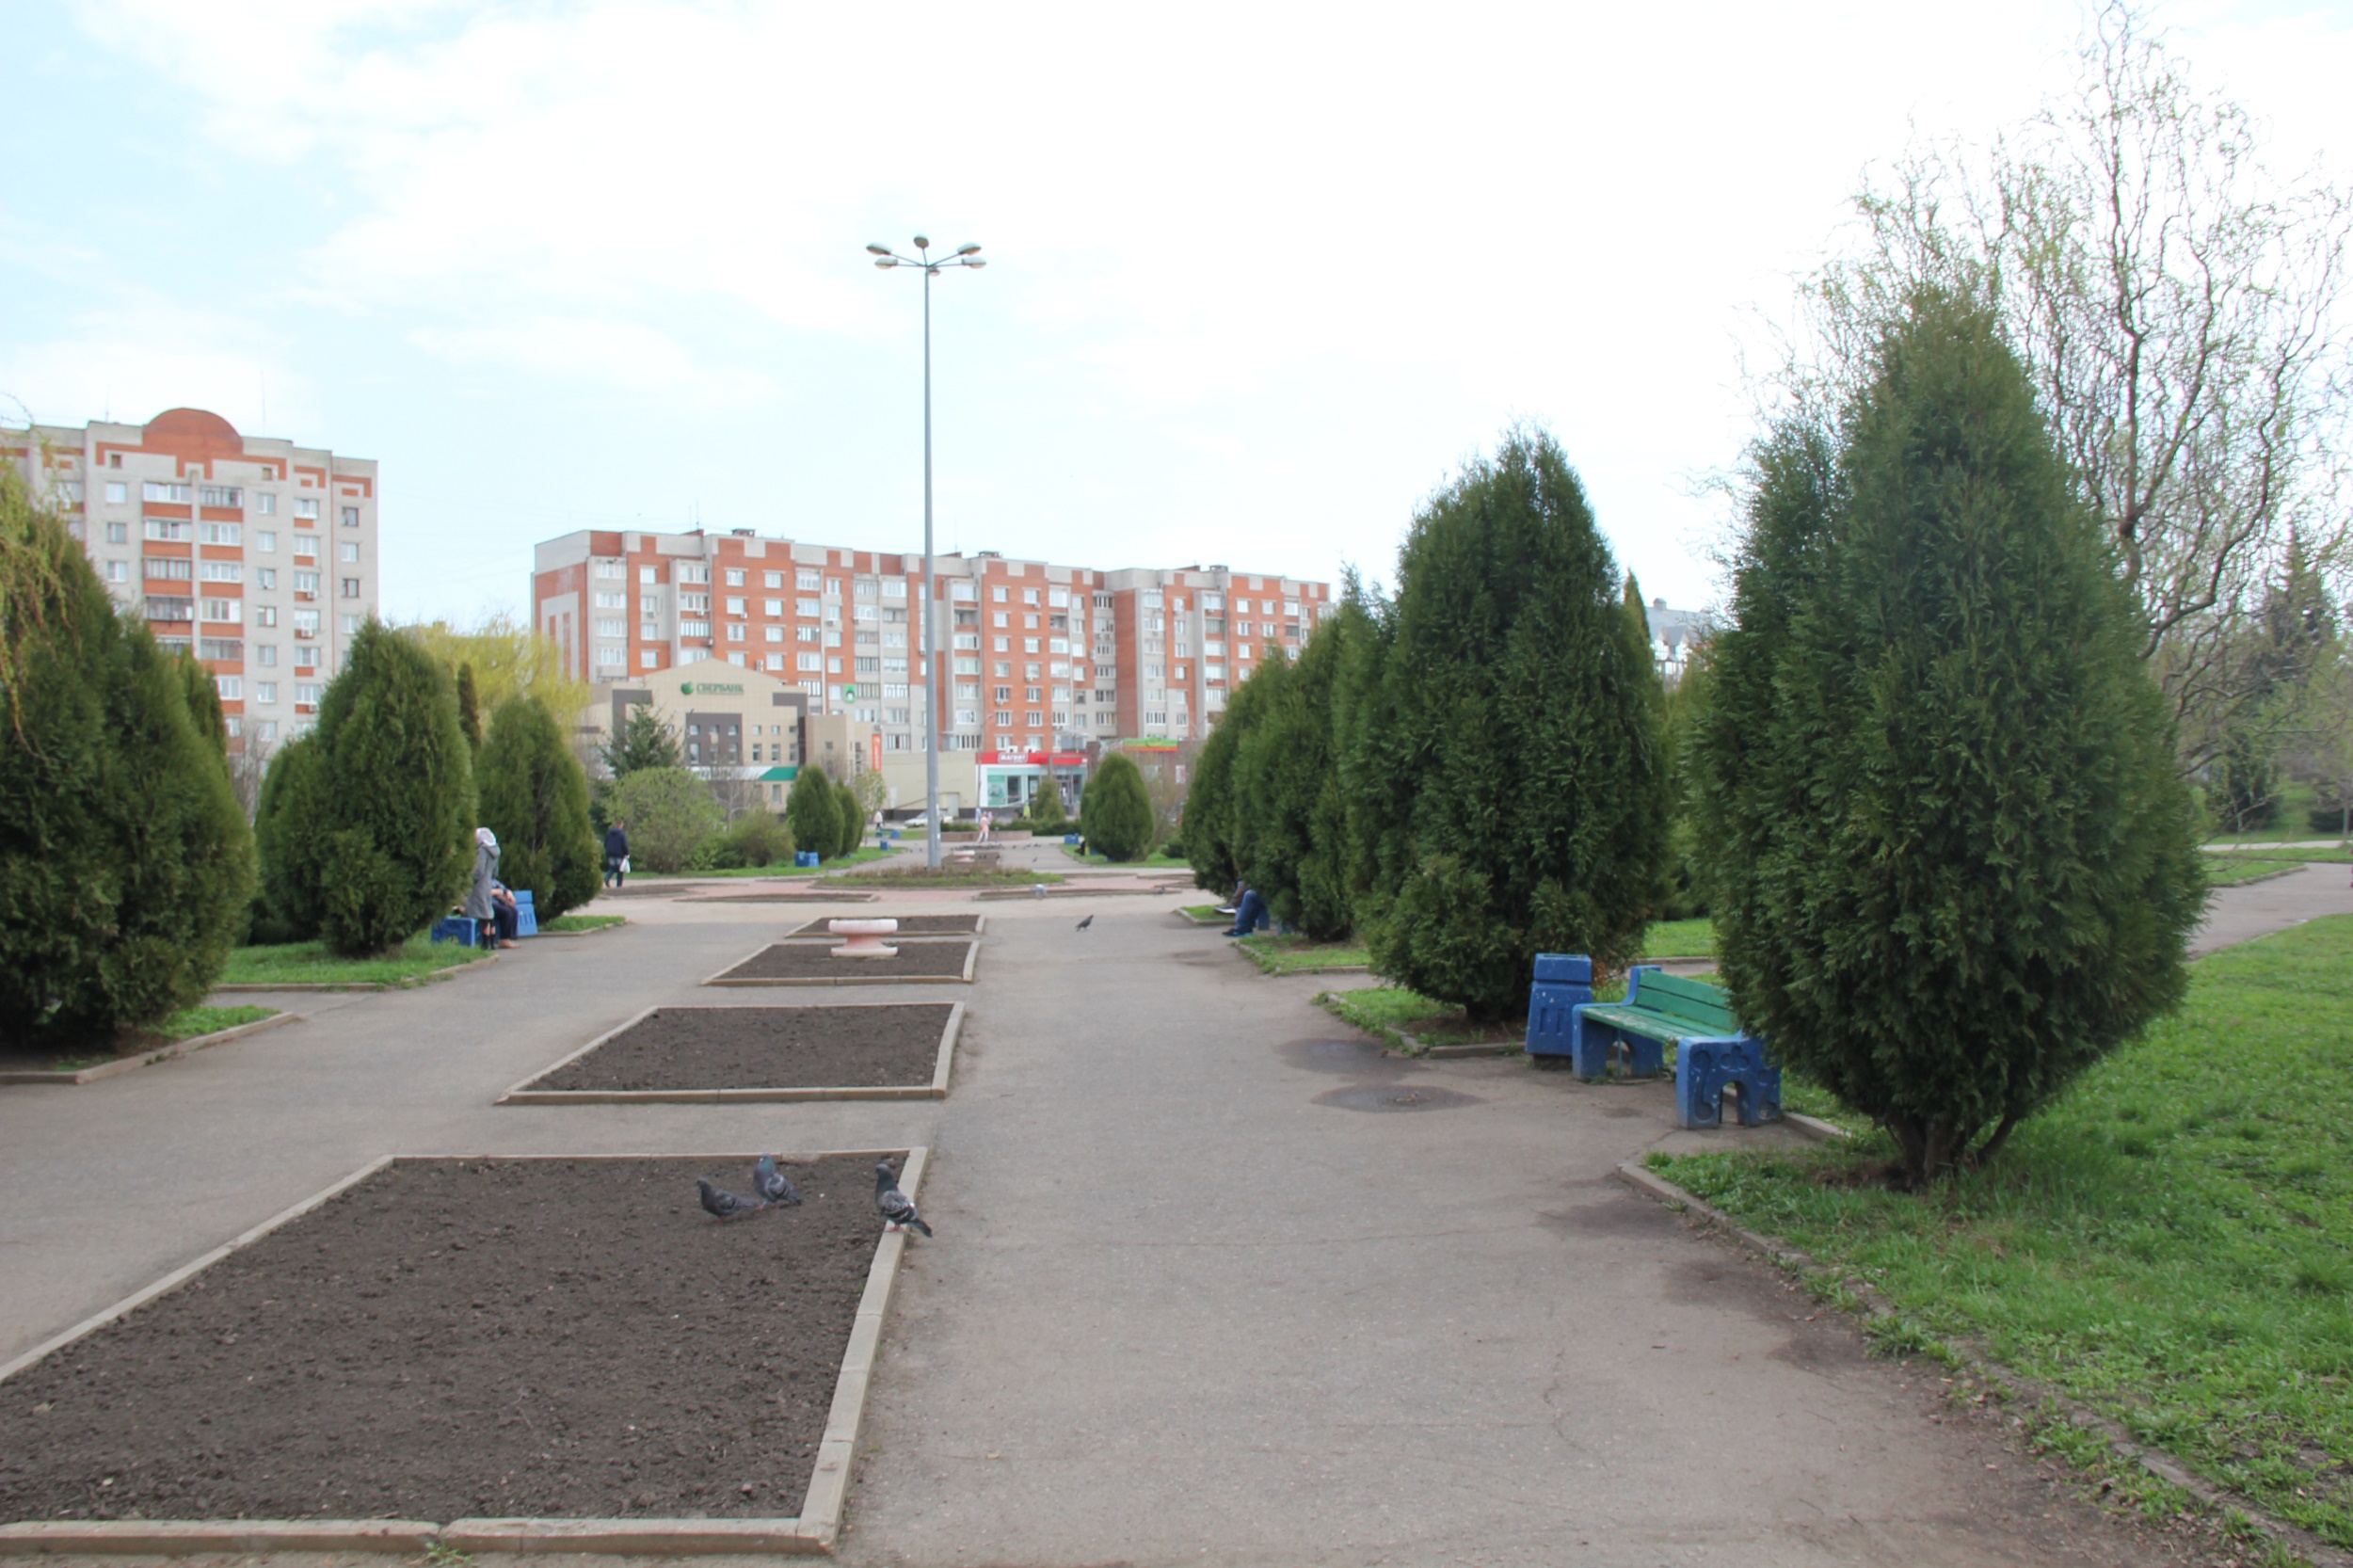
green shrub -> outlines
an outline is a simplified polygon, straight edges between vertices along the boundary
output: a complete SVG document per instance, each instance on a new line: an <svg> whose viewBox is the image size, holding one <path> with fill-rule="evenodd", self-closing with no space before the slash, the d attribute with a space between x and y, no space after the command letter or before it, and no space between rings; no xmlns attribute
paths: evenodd
<svg viewBox="0 0 2353 1568"><path fill-rule="evenodd" d="M851 855L861 846L864 834L865 809L855 786L845 782L835 787L837 834L833 842L833 852L837 856Z"/></svg>
<svg viewBox="0 0 2353 1568"><path fill-rule="evenodd" d="M251 841L217 743L217 704L190 712L191 686L185 662L161 652L141 624L119 617L88 562L59 519L35 505L13 465L0 465L0 1043L21 1047L104 1041L122 1028L149 1025L199 1000L222 968L252 892Z"/></svg>
<svg viewBox="0 0 2353 1568"><path fill-rule="evenodd" d="M552 715L541 698L526 694L511 697L494 712L488 734L478 750L479 820L496 834L501 847L499 880L509 887L532 891L537 919L552 920L594 898L601 884L601 847L590 824L587 780Z"/></svg>
<svg viewBox="0 0 2353 1568"><path fill-rule="evenodd" d="M1154 827L1154 814L1142 772L1131 759L1116 751L1100 761L1087 786L1081 803L1080 827L1090 848L1117 862L1141 859L1149 848Z"/></svg>
<svg viewBox="0 0 2353 1568"><path fill-rule="evenodd" d="M1488 1022L1519 1014L1537 951L1582 952L1613 968L1634 956L1656 901L1666 847L1666 775L1657 673L1644 633L1623 601L1620 577L1577 476L1548 434L1513 430L1493 458L1477 461L1418 511L1400 555L1398 596L1385 619L1368 616L1365 634L1386 641L1377 655L1345 660L1353 682L1376 678L1380 689L1339 694L1350 717L1343 816L1354 847L1350 875L1363 879L1357 915L1378 972Z"/></svg>
<svg viewBox="0 0 2353 1568"><path fill-rule="evenodd" d="M632 870L656 872L674 872L687 869L700 847L719 834L725 815L701 779L684 768L646 767L635 769L615 782L608 798L611 814L627 824Z"/></svg>
<svg viewBox="0 0 2353 1568"><path fill-rule="evenodd" d="M1068 817L1058 780L1050 774L1042 780L1040 789L1028 806L1026 824L1032 832L1043 834L1060 834L1064 831Z"/></svg>
<svg viewBox="0 0 2353 1568"><path fill-rule="evenodd" d="M819 765L803 764L796 775L786 802L786 821L796 849L830 858L839 840L839 808L831 783Z"/></svg>
<svg viewBox="0 0 2353 1568"><path fill-rule="evenodd" d="M796 841L787 825L763 808L755 808L728 826L723 838L722 866L754 868L791 864Z"/></svg>
<svg viewBox="0 0 2353 1568"><path fill-rule="evenodd" d="M1788 1064L1891 1131L1915 1182L1991 1156L2013 1126L2183 995L2183 947L2205 897L2188 796L2175 771L2170 717L2138 654L2145 632L2094 520L2075 501L2025 371L1983 310L1931 293L1879 345L1875 376L1833 433L1785 426L1761 444L1737 569L1733 626L1716 640L1711 704L1699 736L1700 819L1722 970L1741 1012Z"/></svg>

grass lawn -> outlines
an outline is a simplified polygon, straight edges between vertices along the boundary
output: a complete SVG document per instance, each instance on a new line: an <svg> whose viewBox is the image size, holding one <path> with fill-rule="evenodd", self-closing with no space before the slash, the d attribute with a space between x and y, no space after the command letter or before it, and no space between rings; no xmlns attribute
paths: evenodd
<svg viewBox="0 0 2353 1568"><path fill-rule="evenodd" d="M1881 1336L1895 1348L1932 1350L1945 1338L1974 1337L1995 1358L2091 1403L2153 1447L2342 1546L2353 1546L2353 916L2315 921L2200 961L2185 1010L2083 1077L2058 1103L2021 1128L1994 1166L1914 1197L1891 1193L1868 1177L1891 1148L1877 1132L1849 1147L1653 1158L1653 1168L1833 1267L1866 1277L1902 1315ZM2054 1422L2045 1440L2096 1465L2098 1440Z"/></svg>
<svg viewBox="0 0 2353 1568"><path fill-rule="evenodd" d="M1714 957L1715 939L1711 919L1700 919L1653 922L1645 931L1642 947L1642 957Z"/></svg>
<svg viewBox="0 0 2353 1568"><path fill-rule="evenodd" d="M1168 856L1156 849L1139 860L1114 862L1099 852L1088 852L1082 855L1077 848L1064 844L1061 851L1067 856L1093 865L1110 865L1144 870L1186 869L1190 863L1184 858Z"/></svg>
<svg viewBox="0 0 2353 1568"><path fill-rule="evenodd" d="M1401 1034L1411 1034L1422 1046L1497 1043L1524 1038L1522 1028L1512 1024L1487 1029L1474 1024L1459 1010L1403 987L1379 985L1350 990L1324 992L1317 998L1318 1002L1344 1021L1383 1038L1394 1048L1404 1048Z"/></svg>
<svg viewBox="0 0 2353 1568"><path fill-rule="evenodd" d="M234 950L218 983L243 984L322 984L352 985L395 984L412 981L488 956L488 951L454 943L432 944L422 934L408 939L396 956L358 960L336 957L320 942L253 946Z"/></svg>
<svg viewBox="0 0 2353 1568"><path fill-rule="evenodd" d="M568 914L539 921L539 928L544 933L584 932L607 928L626 923L626 917L615 915L584 915Z"/></svg>
<svg viewBox="0 0 2353 1568"><path fill-rule="evenodd" d="M156 1027L153 1032L166 1042L174 1042L195 1038L254 1022L275 1016L278 1010L259 1005L219 1006L198 1005L172 1015Z"/></svg>
<svg viewBox="0 0 2353 1568"><path fill-rule="evenodd" d="M2217 888L2239 885L2277 873L2297 870L2305 862L2296 859L2260 857L2250 855L2233 853L2226 855L2211 854L2204 856L2208 886Z"/></svg>
<svg viewBox="0 0 2353 1568"><path fill-rule="evenodd" d="M1204 921L1224 918L1230 921L1230 915L1222 916L1216 904L1204 904L1182 906L1179 912Z"/></svg>
<svg viewBox="0 0 2353 1568"><path fill-rule="evenodd" d="M1269 934L1237 938L1238 943L1265 973L1275 974L1311 973L1333 968L1361 968L1370 962L1366 947L1347 942L1316 943L1302 936L1280 936Z"/></svg>

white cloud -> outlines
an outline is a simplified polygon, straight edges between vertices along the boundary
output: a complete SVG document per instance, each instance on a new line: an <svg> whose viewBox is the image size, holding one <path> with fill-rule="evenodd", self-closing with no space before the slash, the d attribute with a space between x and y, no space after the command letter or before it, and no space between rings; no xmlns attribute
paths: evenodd
<svg viewBox="0 0 2353 1568"><path fill-rule="evenodd" d="M777 389L771 378L754 372L701 364L673 338L643 325L622 320L541 315L485 327L456 328L420 328L409 334L411 342L429 353L456 364L488 364L637 392L697 405L740 406L775 397Z"/></svg>
<svg viewBox="0 0 2353 1568"><path fill-rule="evenodd" d="M117 304L76 312L57 335L0 346L0 391L41 421L71 424L105 417L139 424L168 408L186 406L209 408L250 434L323 440L316 385L295 362L281 338L266 325L240 315L181 304L152 294L136 294Z"/></svg>

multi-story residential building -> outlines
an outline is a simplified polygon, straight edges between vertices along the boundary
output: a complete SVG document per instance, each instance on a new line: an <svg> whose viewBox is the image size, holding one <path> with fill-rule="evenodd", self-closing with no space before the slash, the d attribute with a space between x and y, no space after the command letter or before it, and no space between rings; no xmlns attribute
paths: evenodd
<svg viewBox="0 0 2353 1568"><path fill-rule="evenodd" d="M987 552L936 557L935 585L941 647L927 659L922 645L922 556L804 543L739 530L725 534L583 531L543 542L536 549L531 597L535 625L563 648L568 667L603 691L708 660L760 672L805 694L809 714L846 717L862 752L878 758L901 800L920 797L900 781L920 778L926 673L939 684L942 752L970 753L971 781L954 788L965 806L1021 805L1047 776L1082 768L1085 747L1126 738L1193 739L1205 733L1231 690L1274 645L1295 655L1308 632L1336 603L1330 584L1209 567L1106 570L1014 559Z"/></svg>
<svg viewBox="0 0 2353 1568"><path fill-rule="evenodd" d="M0 438L0 452L21 463L35 489L65 515L119 604L145 617L161 644L191 651L212 670L233 742L268 745L311 728L323 687L377 601L377 464L280 440L241 436L227 421L206 410L175 408L140 425L96 422L80 428L43 426Z"/></svg>

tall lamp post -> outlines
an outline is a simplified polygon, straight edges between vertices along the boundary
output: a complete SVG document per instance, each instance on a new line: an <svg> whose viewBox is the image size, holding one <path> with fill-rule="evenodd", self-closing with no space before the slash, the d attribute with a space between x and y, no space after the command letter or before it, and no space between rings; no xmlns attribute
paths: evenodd
<svg viewBox="0 0 2353 1568"><path fill-rule="evenodd" d="M928 237L919 234L911 241L919 255L909 259L879 244L866 246L879 268L915 267L923 275L923 480L924 512L923 639L926 666L926 774L927 868L936 870L942 862L938 800L940 724L939 672L935 590L930 326L930 286L934 276L948 267L982 268L987 264L976 256L982 246L968 243L946 258L930 259Z"/></svg>

